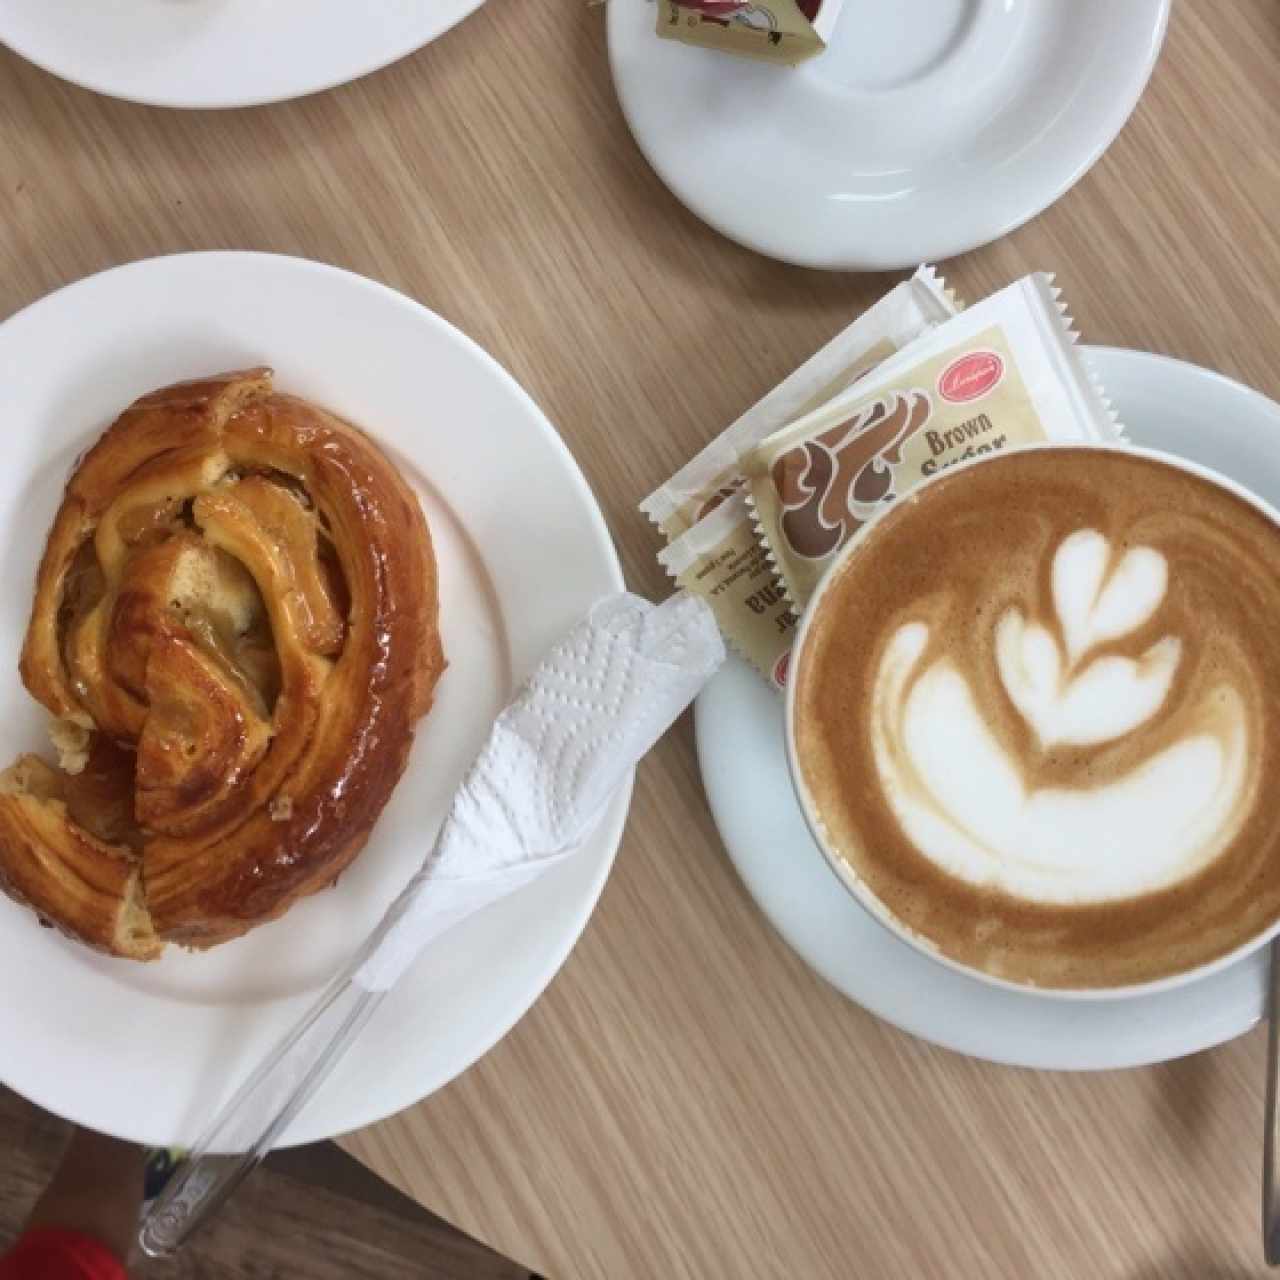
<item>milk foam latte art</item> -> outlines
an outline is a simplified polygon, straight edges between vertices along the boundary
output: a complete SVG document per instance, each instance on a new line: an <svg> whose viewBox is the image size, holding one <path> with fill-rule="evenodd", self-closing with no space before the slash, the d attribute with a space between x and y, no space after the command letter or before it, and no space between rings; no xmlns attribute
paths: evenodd
<svg viewBox="0 0 1280 1280"><path fill-rule="evenodd" d="M1002 979L1054 988L1113 988L1145 983L1199 967L1262 937L1280 920L1280 827L1267 805L1280 783L1280 649L1272 638L1280 610L1280 531L1272 515L1246 497L1156 455L1104 447L1052 447L1002 454L927 484L868 529L834 567L805 626L791 702L793 761L811 820L848 881L914 938L959 963Z"/></svg>

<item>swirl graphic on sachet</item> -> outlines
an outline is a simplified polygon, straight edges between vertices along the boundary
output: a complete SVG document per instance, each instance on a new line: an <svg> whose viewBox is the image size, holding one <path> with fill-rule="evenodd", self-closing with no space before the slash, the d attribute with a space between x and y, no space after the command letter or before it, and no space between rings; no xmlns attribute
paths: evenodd
<svg viewBox="0 0 1280 1280"><path fill-rule="evenodd" d="M920 389L906 392L894 392L864 407L852 418L787 451L773 463L772 478L783 508L780 524L783 537L797 554L809 559L822 559L838 549L874 512L877 506L896 497L893 468L901 463L903 446L928 420L932 407L929 395Z"/></svg>
<svg viewBox="0 0 1280 1280"><path fill-rule="evenodd" d="M76 465L46 544L20 667L26 688L53 716L63 770L27 755L0 777L0 888L75 939L108 953L149 960L168 942L203 948L234 938L334 881L360 850L405 765L416 720L427 711L444 664L438 626L436 565L424 517L412 491L366 435L315 406L273 390L270 370L254 369L154 391L127 409Z"/></svg>
<svg viewBox="0 0 1280 1280"><path fill-rule="evenodd" d="M744 486L745 480L743 476L738 476L728 483L722 484L711 493L705 497L694 516L694 523L698 522L719 508Z"/></svg>

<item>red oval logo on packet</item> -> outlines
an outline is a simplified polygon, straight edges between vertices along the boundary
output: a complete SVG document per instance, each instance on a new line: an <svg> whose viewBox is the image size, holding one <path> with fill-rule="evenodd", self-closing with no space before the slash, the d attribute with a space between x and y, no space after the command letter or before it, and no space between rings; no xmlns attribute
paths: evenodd
<svg viewBox="0 0 1280 1280"><path fill-rule="evenodd" d="M952 363L938 378L937 389L942 398L953 403L962 403L975 400L988 393L1001 381L1004 371L1004 362L997 353L989 351L977 351L963 355Z"/></svg>
<svg viewBox="0 0 1280 1280"><path fill-rule="evenodd" d="M790 650L779 658L775 665L773 672L773 679L775 684L780 688L785 688L788 674L790 658Z"/></svg>

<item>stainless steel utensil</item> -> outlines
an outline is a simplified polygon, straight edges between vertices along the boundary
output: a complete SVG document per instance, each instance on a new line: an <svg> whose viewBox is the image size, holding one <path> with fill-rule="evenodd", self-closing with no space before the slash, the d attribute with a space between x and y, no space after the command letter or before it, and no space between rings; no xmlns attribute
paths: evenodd
<svg viewBox="0 0 1280 1280"><path fill-rule="evenodd" d="M1262 1226L1264 1256L1268 1264L1274 1266L1280 1265L1280 1182L1277 1178L1277 1160L1280 1156L1280 1049L1280 941L1271 943L1268 1007L1268 1035L1263 1163Z"/></svg>

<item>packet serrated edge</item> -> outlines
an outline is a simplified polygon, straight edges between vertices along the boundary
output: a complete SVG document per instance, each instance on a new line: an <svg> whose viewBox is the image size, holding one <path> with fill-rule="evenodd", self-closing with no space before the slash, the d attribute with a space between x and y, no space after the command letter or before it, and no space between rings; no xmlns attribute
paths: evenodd
<svg viewBox="0 0 1280 1280"><path fill-rule="evenodd" d="M787 658L798 619L786 598L783 587L752 524L745 491L739 490L661 550L657 559L677 586L703 599L711 607L727 645L776 689L783 688ZM751 592L734 591L724 572L733 566L716 562L717 555L723 555L727 546L739 557L758 556L768 578ZM755 596L755 608L748 602Z"/></svg>

